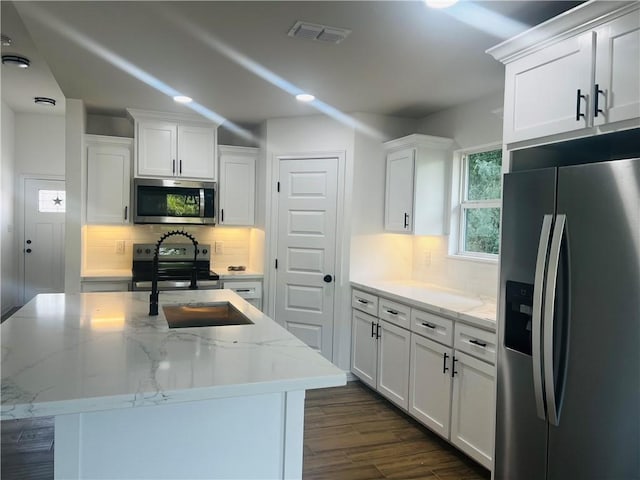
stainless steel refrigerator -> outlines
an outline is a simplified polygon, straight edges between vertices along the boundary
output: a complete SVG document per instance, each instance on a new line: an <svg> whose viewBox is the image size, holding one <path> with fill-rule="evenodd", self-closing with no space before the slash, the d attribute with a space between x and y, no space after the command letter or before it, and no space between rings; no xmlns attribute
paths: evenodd
<svg viewBox="0 0 640 480"><path fill-rule="evenodd" d="M606 161L597 161L585 141L573 148L565 145L530 151L518 167L504 177L499 314L499 340L497 378L497 412L494 478L500 480L625 480L640 479L640 158L620 158L609 161L610 153L603 149ZM640 138L637 131L630 134L636 148L640 148Z"/></svg>

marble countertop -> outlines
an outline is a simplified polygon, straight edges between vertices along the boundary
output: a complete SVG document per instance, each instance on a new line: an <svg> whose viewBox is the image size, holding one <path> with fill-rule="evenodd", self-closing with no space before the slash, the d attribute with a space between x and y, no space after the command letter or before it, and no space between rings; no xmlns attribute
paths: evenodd
<svg viewBox="0 0 640 480"><path fill-rule="evenodd" d="M127 292L38 295L1 325L2 379L1 418L8 419L129 408L216 398L328 387L346 384L346 374L229 289L160 292L159 316L148 317L149 292ZM162 308L164 304L229 301L253 321L255 325L169 329Z"/></svg>
<svg viewBox="0 0 640 480"><path fill-rule="evenodd" d="M254 271L248 270L242 271L214 270L219 276L221 280L262 280L265 274Z"/></svg>
<svg viewBox="0 0 640 480"><path fill-rule="evenodd" d="M495 332L496 328L496 303L495 299L425 283L410 281L385 281L351 280L352 286L411 306L447 316Z"/></svg>

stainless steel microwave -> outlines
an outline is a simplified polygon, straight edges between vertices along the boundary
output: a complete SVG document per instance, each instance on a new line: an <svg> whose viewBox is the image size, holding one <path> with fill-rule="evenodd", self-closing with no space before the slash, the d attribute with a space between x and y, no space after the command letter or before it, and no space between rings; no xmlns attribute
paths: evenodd
<svg viewBox="0 0 640 480"><path fill-rule="evenodd" d="M216 183L180 180L134 178L133 222L143 224L193 224L214 225L216 221Z"/></svg>

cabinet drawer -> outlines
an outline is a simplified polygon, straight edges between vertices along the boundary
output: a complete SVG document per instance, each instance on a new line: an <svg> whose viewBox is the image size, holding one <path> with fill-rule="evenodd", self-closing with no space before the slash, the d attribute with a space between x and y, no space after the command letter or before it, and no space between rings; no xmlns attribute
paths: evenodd
<svg viewBox="0 0 640 480"><path fill-rule="evenodd" d="M380 297L378 307L378 317L382 319L406 329L410 329L410 314L411 310L408 306L388 300Z"/></svg>
<svg viewBox="0 0 640 480"><path fill-rule="evenodd" d="M495 365L496 355L496 334L472 326L461 324L456 324L455 328L454 345L455 349L466 353L470 355Z"/></svg>
<svg viewBox="0 0 640 480"><path fill-rule="evenodd" d="M431 339L448 346L453 346L453 320L416 309L411 309L411 331Z"/></svg>
<svg viewBox="0 0 640 480"><path fill-rule="evenodd" d="M352 307L359 310L374 316L377 316L378 310L378 297L376 296L359 290L353 289L352 292Z"/></svg>
<svg viewBox="0 0 640 480"><path fill-rule="evenodd" d="M248 299L262 299L262 281L246 281L242 282L234 281L226 281L222 283L224 289L229 289L233 291L243 298Z"/></svg>

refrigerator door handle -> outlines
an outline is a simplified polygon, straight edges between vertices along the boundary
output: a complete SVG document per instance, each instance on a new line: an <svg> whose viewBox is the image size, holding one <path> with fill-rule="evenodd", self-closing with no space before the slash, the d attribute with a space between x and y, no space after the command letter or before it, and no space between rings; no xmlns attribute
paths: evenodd
<svg viewBox="0 0 640 480"><path fill-rule="evenodd" d="M546 416L543 391L542 342L542 328L543 292L546 261L553 219L553 215L544 215L539 242L535 274L533 294L532 329L532 357L534 388L537 416L543 420L547 420Z"/></svg>
<svg viewBox="0 0 640 480"><path fill-rule="evenodd" d="M549 255L545 292L543 322L544 328L544 345L543 349L544 367L544 378L547 409L550 423L556 427L559 423L559 417L558 404L555 393L555 384L553 359L554 333L554 320L556 288L561 246L566 224L566 215L562 214L557 214Z"/></svg>

